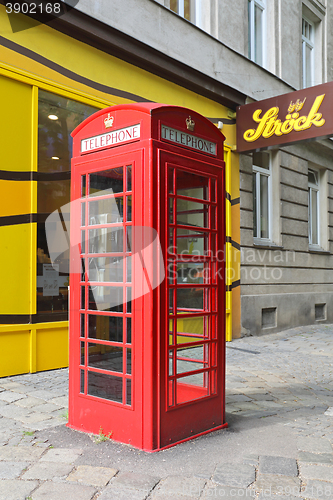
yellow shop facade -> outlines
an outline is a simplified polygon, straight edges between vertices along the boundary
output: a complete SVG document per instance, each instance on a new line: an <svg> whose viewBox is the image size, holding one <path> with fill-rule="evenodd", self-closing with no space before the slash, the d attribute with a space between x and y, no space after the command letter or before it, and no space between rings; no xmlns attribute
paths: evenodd
<svg viewBox="0 0 333 500"><path fill-rule="evenodd" d="M238 155L234 152L236 139L235 108L244 102L244 95L219 83L210 81L203 75L163 54L151 53L149 47L140 46L111 27L105 36L99 22L99 34L92 19L72 10L70 19L58 19L49 25L37 24L27 16L19 14L17 19L21 27L19 31L13 32L4 7L0 4L0 88L1 110L0 133L1 140L0 155L0 225L2 282L0 308L0 377L59 368L68 366L68 295L70 288L68 274L59 272L55 289L51 290L52 270L45 232L45 221L48 215L69 202L71 175L71 133L78 124L99 109L122 103L151 101L187 107L201 113L215 123L222 122L225 137L227 240L226 247L227 285L227 312L226 316L227 340L240 335L240 302L239 269L240 253L239 168Z"/></svg>

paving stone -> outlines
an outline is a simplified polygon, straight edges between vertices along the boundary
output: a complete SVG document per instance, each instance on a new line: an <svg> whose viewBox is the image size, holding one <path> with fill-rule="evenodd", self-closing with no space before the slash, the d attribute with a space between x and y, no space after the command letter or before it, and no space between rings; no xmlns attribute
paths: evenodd
<svg viewBox="0 0 333 500"><path fill-rule="evenodd" d="M298 474L297 464L295 459L287 458L283 457L267 456L259 456L259 474L269 474L291 476L297 476Z"/></svg>
<svg viewBox="0 0 333 500"><path fill-rule="evenodd" d="M245 464L235 464L223 463L218 465L212 477L212 480L217 483L221 484L225 486L232 486L242 488L246 488L255 481L255 469L253 466Z"/></svg>
<svg viewBox="0 0 333 500"><path fill-rule="evenodd" d="M49 403L52 403L62 407L68 407L68 396L62 396L58 397L54 397L49 400Z"/></svg>
<svg viewBox="0 0 333 500"><path fill-rule="evenodd" d="M139 490L150 491L160 480L160 478L146 474L140 474L133 472L120 472L112 481L112 485L117 488L121 489L122 488Z"/></svg>
<svg viewBox="0 0 333 500"><path fill-rule="evenodd" d="M297 441L297 446L299 450L304 451L318 453L332 453L332 446L329 441L324 439L311 437L300 437Z"/></svg>
<svg viewBox="0 0 333 500"><path fill-rule="evenodd" d="M333 465L310 465L300 464L300 473L303 478L308 479L314 479L333 482Z"/></svg>
<svg viewBox="0 0 333 500"><path fill-rule="evenodd" d="M4 391L0 393L0 400L1 400L8 403L12 403L20 399L22 399L26 397L26 395L9 391Z"/></svg>
<svg viewBox="0 0 333 500"><path fill-rule="evenodd" d="M206 483L206 479L192 476L192 477L173 476L169 476L161 481L154 491L154 497L158 498L162 498L163 496L176 497L177 495L182 497L186 496L190 498L198 498L202 492L204 487Z"/></svg>
<svg viewBox="0 0 333 500"><path fill-rule="evenodd" d="M257 500L267 500L265 499L274 500L301 500L299 499L303 497L295 496L277 495L273 495L268 491L267 493L263 492L260 493Z"/></svg>
<svg viewBox="0 0 333 500"><path fill-rule="evenodd" d="M314 464L321 464L319 463L328 464L333 464L333 453L323 453L319 454L315 453L303 452L302 451L298 453L298 461L301 462L309 463Z"/></svg>
<svg viewBox="0 0 333 500"><path fill-rule="evenodd" d="M208 486L204 491L200 499L208 500L209 499L222 499L226 500L241 499L245 500L248 499L253 499L255 496L255 491L253 490L240 488L236 487L220 486Z"/></svg>
<svg viewBox="0 0 333 500"><path fill-rule="evenodd" d="M248 454L243 456L243 463L249 465L256 467L258 466L259 460L259 456L254 454Z"/></svg>
<svg viewBox="0 0 333 500"><path fill-rule="evenodd" d="M50 413L61 410L61 411L65 411L58 405L57 405L48 402L48 403L39 404L39 405L33 407L32 410L35 412L40 413L38 412L46 413Z"/></svg>
<svg viewBox="0 0 333 500"><path fill-rule="evenodd" d="M12 418L18 420L19 418L20 417L29 415L31 413L31 409L21 408L23 407L18 407L14 405L9 404L5 406L0 408L0 415L7 418Z"/></svg>
<svg viewBox="0 0 333 500"><path fill-rule="evenodd" d="M4 479L0 481L0 500L26 500L26 499L36 487L39 484L35 481L24 481L13 479Z"/></svg>
<svg viewBox="0 0 333 500"><path fill-rule="evenodd" d="M29 464L28 462L27 462L2 461L4 462L0 462L0 479L14 479L19 477L24 469L26 469Z"/></svg>
<svg viewBox="0 0 333 500"><path fill-rule="evenodd" d="M27 414L26 415L17 417L17 421L18 420L24 424L28 424L32 423L33 424L50 419L51 418L53 418L47 413L33 413L35 412Z"/></svg>
<svg viewBox="0 0 333 500"><path fill-rule="evenodd" d="M98 498L98 500L144 500L147 498L148 492L144 490L139 491L131 490L129 495L129 490L122 489L116 488L112 486L110 487L108 486L101 494ZM185 497L180 500L187 500ZM149 500L152 498L153 497L149 497Z"/></svg>
<svg viewBox="0 0 333 500"><path fill-rule="evenodd" d="M289 496L299 496L301 482L298 477L292 477L279 475L265 474L259 474L256 481L252 487L257 491L263 490L266 495L271 495L275 494Z"/></svg>
<svg viewBox="0 0 333 500"><path fill-rule="evenodd" d="M63 483L59 482L55 483L49 482L45 482L31 495L33 500L58 500L62 498L66 500L91 500L95 493L96 489L90 486L86 486L80 485Z"/></svg>
<svg viewBox="0 0 333 500"><path fill-rule="evenodd" d="M71 464L81 455L83 450L82 449L50 448L47 452L40 460L40 462L47 462L64 463Z"/></svg>
<svg viewBox="0 0 333 500"><path fill-rule="evenodd" d="M111 479L113 477L117 474L118 470L110 468L102 467L96 467L83 465L78 467L67 477L67 481L79 482L80 483L87 484L98 487L102 487L106 485Z"/></svg>
<svg viewBox="0 0 333 500"><path fill-rule="evenodd" d="M38 398L31 397L28 397L21 399L14 402L15 406L30 408L39 405L43 403L43 400Z"/></svg>
<svg viewBox="0 0 333 500"><path fill-rule="evenodd" d="M39 459L45 451L44 449L36 447L16 446L11 447L8 446L0 448L0 460L11 461L24 461L31 462Z"/></svg>
<svg viewBox="0 0 333 500"><path fill-rule="evenodd" d="M232 403L244 401L245 402L250 402L251 400L250 398L242 394L238 394L236 395L228 395L226 398L226 403Z"/></svg>
<svg viewBox="0 0 333 500"><path fill-rule="evenodd" d="M302 497L309 499L332 500L333 496L333 483L328 482L324 481L314 480L309 480L302 486L301 493Z"/></svg>
<svg viewBox="0 0 333 500"><path fill-rule="evenodd" d="M47 462L43 463L39 462L31 467L30 469L23 474L22 479L27 480L33 479L45 481L45 480L49 480L66 476L72 471L73 465L68 464L48 463Z"/></svg>

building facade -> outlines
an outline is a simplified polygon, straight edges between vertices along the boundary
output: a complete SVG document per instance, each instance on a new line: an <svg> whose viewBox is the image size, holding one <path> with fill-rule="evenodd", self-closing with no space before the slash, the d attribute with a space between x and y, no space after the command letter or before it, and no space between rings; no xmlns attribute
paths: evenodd
<svg viewBox="0 0 333 500"><path fill-rule="evenodd" d="M45 221L48 215L69 202L71 141L70 133L83 119L99 109L119 103L152 101L188 107L206 116L214 123L222 122L225 135L227 235L227 329L229 337L263 333L317 321L331 321L333 217L332 142L328 139L242 155L237 154L236 133L236 110L238 106L332 80L332 5L318 0L190 0L130 0L98 1L80 0L75 7L45 25L22 13L8 15L5 5L0 5L1 161L0 174L1 198L0 224L3 286L0 315L1 376L66 366L68 361L68 274L60 273L55 291L50 291L52 273L45 232Z"/></svg>

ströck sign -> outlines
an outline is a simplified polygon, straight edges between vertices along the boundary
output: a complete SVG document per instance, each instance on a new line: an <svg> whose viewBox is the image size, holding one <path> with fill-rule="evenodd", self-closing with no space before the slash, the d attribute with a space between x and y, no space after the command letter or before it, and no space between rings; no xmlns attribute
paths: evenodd
<svg viewBox="0 0 333 500"><path fill-rule="evenodd" d="M333 120L331 111L333 102L333 82L312 87L239 107L237 111L237 152L245 152L278 145L282 145L315 138L333 135Z"/></svg>

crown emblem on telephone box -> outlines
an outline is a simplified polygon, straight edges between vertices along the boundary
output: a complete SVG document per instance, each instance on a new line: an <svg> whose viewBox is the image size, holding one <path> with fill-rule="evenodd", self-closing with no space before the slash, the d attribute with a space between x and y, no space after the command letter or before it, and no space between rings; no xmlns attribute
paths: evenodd
<svg viewBox="0 0 333 500"><path fill-rule="evenodd" d="M193 121L190 115L187 119L186 117L186 125L188 130L193 131L194 131L195 124L194 119Z"/></svg>
<svg viewBox="0 0 333 500"><path fill-rule="evenodd" d="M105 128L110 128L112 127L114 120L114 116L113 118L109 112L107 118L104 119Z"/></svg>

